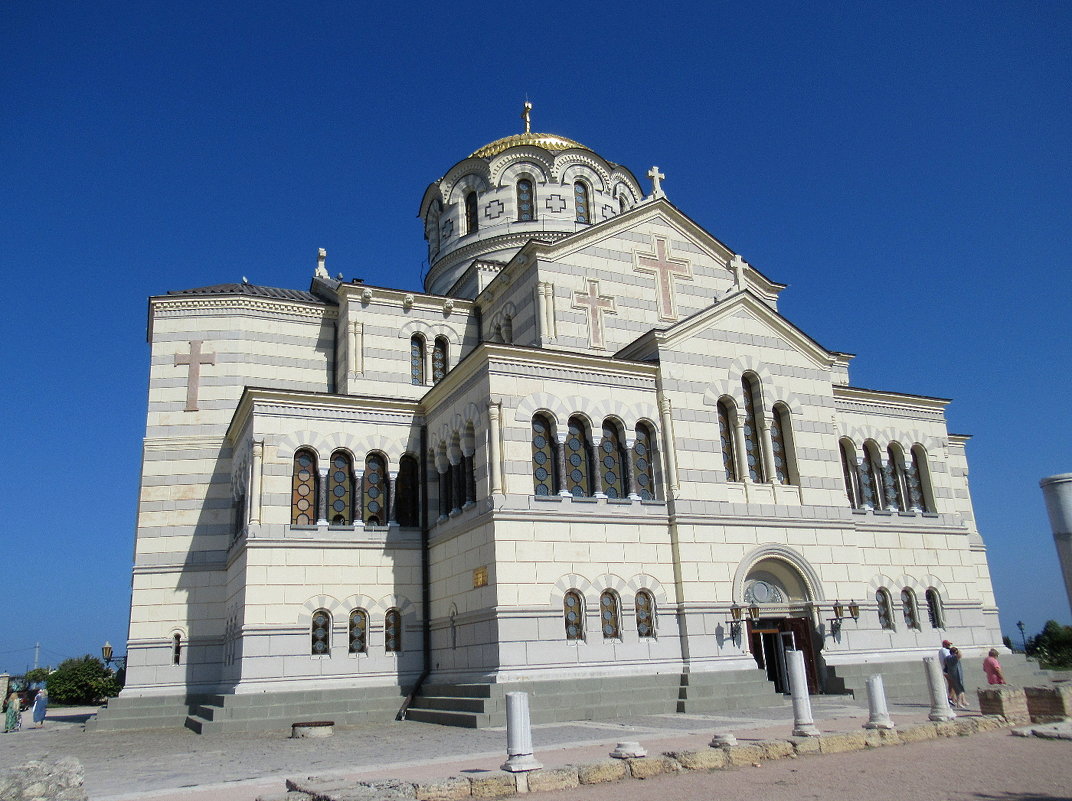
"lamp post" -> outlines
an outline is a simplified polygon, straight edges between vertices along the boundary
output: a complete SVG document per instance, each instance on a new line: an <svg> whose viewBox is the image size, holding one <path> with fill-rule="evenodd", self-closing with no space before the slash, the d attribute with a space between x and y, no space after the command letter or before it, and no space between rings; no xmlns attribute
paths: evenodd
<svg viewBox="0 0 1072 801"><path fill-rule="evenodd" d="M1025 627L1023 621L1018 621L1015 626L1020 630L1023 646L1023 651L1026 656L1026 646Z"/></svg>
<svg viewBox="0 0 1072 801"><path fill-rule="evenodd" d="M121 670L125 668L126 657L123 656L113 657L113 648L110 643L111 642L106 641L101 650L102 658L106 666L110 666L114 662L118 670Z"/></svg>
<svg viewBox="0 0 1072 801"><path fill-rule="evenodd" d="M740 637L742 622L742 608L739 604L735 603L730 607L731 619L726 621L730 626L731 640L735 641Z"/></svg>
<svg viewBox="0 0 1072 801"><path fill-rule="evenodd" d="M832 607L833 617L829 619L831 636L837 637L840 634L843 620L850 618L856 621L859 619L860 611L859 603L855 601L850 601L848 605L848 615L846 615L846 606L838 599Z"/></svg>

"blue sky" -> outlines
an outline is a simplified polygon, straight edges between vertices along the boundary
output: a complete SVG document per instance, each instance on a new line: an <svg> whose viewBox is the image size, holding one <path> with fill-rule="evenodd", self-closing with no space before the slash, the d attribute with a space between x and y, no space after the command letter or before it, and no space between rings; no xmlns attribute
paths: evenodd
<svg viewBox="0 0 1072 801"><path fill-rule="evenodd" d="M951 432L969 434L970 481L1007 634L1021 618L1031 634L1050 618L1070 622L1038 479L1072 469L1069 240L1072 229L1072 5L1060 2L882 3L545 3L516 13L482 3L96 3L11 0L0 5L0 264L10 292L3 318L5 492L0 498L7 565L0 636L0 670L22 671L40 640L43 663L125 642L148 365L146 298L169 290L241 280L306 289L319 247L327 248L329 270L378 284L418 289L425 253L417 206L426 186L476 147L519 130L524 97L534 102L534 129L573 137L641 176L658 163L669 199L772 279L787 283L780 311L828 348L857 353L852 375L857 386L955 398L948 413Z"/></svg>

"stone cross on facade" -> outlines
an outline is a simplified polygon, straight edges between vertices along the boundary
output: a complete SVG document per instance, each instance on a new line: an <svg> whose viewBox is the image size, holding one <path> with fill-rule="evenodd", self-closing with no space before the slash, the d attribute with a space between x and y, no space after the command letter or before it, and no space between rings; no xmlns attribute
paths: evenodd
<svg viewBox="0 0 1072 801"><path fill-rule="evenodd" d="M615 301L613 297L599 295L598 281L593 279L586 279L587 292L574 292L573 297L572 309L586 309L589 323L589 339L591 348L603 349L605 345L603 326L603 313L616 314Z"/></svg>
<svg viewBox="0 0 1072 801"><path fill-rule="evenodd" d="M665 238L653 236L655 253L646 253L634 252L636 263L633 270L654 275L657 288L660 319L671 321L677 319L674 295L673 277L676 277L691 281L693 277L689 260L670 257L668 242Z"/></svg>
<svg viewBox="0 0 1072 801"><path fill-rule="evenodd" d="M741 258L739 254L734 254L729 266L734 274L734 286L736 290L743 290L745 287L744 270L748 265L746 261Z"/></svg>
<svg viewBox="0 0 1072 801"><path fill-rule="evenodd" d="M652 179L652 190L651 197L656 198L665 197L665 194L661 188L661 180L666 178L666 176L660 172L658 166L653 166L647 173L648 177Z"/></svg>
<svg viewBox="0 0 1072 801"><path fill-rule="evenodd" d="M326 249L319 247L318 252L317 267L315 273L317 277L324 278L330 278L329 274L326 269Z"/></svg>
<svg viewBox="0 0 1072 801"><path fill-rule="evenodd" d="M199 340L190 341L190 354L175 354L175 366L188 365L187 392L185 411L198 411L198 395L201 364L215 364L215 354L202 354L201 349L203 341Z"/></svg>

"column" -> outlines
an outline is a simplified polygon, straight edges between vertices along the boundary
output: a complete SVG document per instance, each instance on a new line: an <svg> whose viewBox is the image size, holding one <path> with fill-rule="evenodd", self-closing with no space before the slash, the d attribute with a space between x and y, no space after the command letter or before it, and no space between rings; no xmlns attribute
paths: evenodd
<svg viewBox="0 0 1072 801"><path fill-rule="evenodd" d="M570 497L571 493L566 488L566 471L565 450L566 434L556 434L557 445L556 452L556 460L558 465L559 481L558 480L559 487L558 494L561 496Z"/></svg>
<svg viewBox="0 0 1072 801"><path fill-rule="evenodd" d="M364 489L363 484L364 470L355 470L353 488L354 524L364 527Z"/></svg>
<svg viewBox="0 0 1072 801"><path fill-rule="evenodd" d="M503 494L500 445L501 441L500 414L501 406L499 402L493 401L488 403L488 449L489 471L489 492L493 494Z"/></svg>
<svg viewBox="0 0 1072 801"><path fill-rule="evenodd" d="M459 455L457 462L450 463L451 479L452 501L450 513L452 516L461 513L465 500L465 483L462 457Z"/></svg>
<svg viewBox="0 0 1072 801"><path fill-rule="evenodd" d="M388 471L385 477L385 489L387 493L387 526L398 526L397 515L397 502L396 493L398 470L393 471Z"/></svg>
<svg viewBox="0 0 1072 801"><path fill-rule="evenodd" d="M857 473L860 490L860 498L861 508L869 510L874 510L875 489L868 477L866 466L866 452L865 455L857 458Z"/></svg>
<svg viewBox="0 0 1072 801"><path fill-rule="evenodd" d="M759 424L763 454L768 478L768 483L777 484L781 483L777 477L777 472L774 463L774 459L773 444L770 429L773 423L773 417L769 417L765 416L757 416L757 423Z"/></svg>
<svg viewBox="0 0 1072 801"><path fill-rule="evenodd" d="M476 499L475 471L474 466L474 454L467 455L463 454L462 461L462 470L464 477L465 497L465 501L462 508L467 509L475 505Z"/></svg>
<svg viewBox="0 0 1072 801"><path fill-rule="evenodd" d="M425 385L430 386L434 384L433 373L433 364L434 342L434 338L426 338L424 343L425 351Z"/></svg>
<svg viewBox="0 0 1072 801"><path fill-rule="evenodd" d="M929 721L945 721L955 719L956 714L950 709L947 685L937 656L924 657L924 664L931 702L931 709L929 715Z"/></svg>
<svg viewBox="0 0 1072 801"><path fill-rule="evenodd" d="M349 368L352 373L359 374L363 374L363 324L359 322L351 322L350 351Z"/></svg>
<svg viewBox="0 0 1072 801"><path fill-rule="evenodd" d="M626 440L625 445L625 458L623 482L623 487L629 500L641 500L641 496L636 491L637 483L635 473L634 447L635 445L635 440Z"/></svg>
<svg viewBox="0 0 1072 801"><path fill-rule="evenodd" d="M891 511L897 511L897 493L894 473L895 467L891 458L887 457L887 460L883 463L882 478L885 488L886 510Z"/></svg>
<svg viewBox="0 0 1072 801"><path fill-rule="evenodd" d="M737 464L738 480L752 484L752 480L747 460L747 453L744 430L744 422L739 415L733 426L733 434L735 442L735 456Z"/></svg>
<svg viewBox="0 0 1072 801"><path fill-rule="evenodd" d="M819 736L820 732L814 725L808 690L803 651L790 649L785 651L786 660L788 669L794 715L794 721L793 736Z"/></svg>
<svg viewBox="0 0 1072 801"><path fill-rule="evenodd" d="M263 441L254 441L252 448L250 483L249 514L249 525L256 525L260 523L263 462Z"/></svg>
<svg viewBox="0 0 1072 801"><path fill-rule="evenodd" d="M867 679L866 684L868 693L869 715L869 720L863 727L869 729L894 729L895 725L889 715L882 674L874 674Z"/></svg>
<svg viewBox="0 0 1072 801"><path fill-rule="evenodd" d="M319 471L318 504L319 513L317 523L317 525L327 525L327 489L329 469L323 466Z"/></svg>
<svg viewBox="0 0 1072 801"><path fill-rule="evenodd" d="M1072 474L1066 473L1040 479L1040 486L1044 499L1070 606L1072 608Z"/></svg>
<svg viewBox="0 0 1072 801"><path fill-rule="evenodd" d="M669 399L662 395L661 391L657 395L663 429L662 436L664 457L668 482L672 497L679 497L679 486L676 459L676 450L674 440L672 422L671 404Z"/></svg>
<svg viewBox="0 0 1072 801"><path fill-rule="evenodd" d="M598 498L607 498L603 486L603 473L599 455L601 452L601 447L593 442L591 446L591 463L594 475L592 476L593 497Z"/></svg>
<svg viewBox="0 0 1072 801"><path fill-rule="evenodd" d="M535 290L537 309L536 321L537 325L537 340L550 339L547 329L546 295L545 295L543 282L538 282Z"/></svg>
<svg viewBox="0 0 1072 801"><path fill-rule="evenodd" d="M436 467L439 478L439 516L437 522L442 521L447 519L449 515L449 477L448 475L449 463L442 465L437 461Z"/></svg>

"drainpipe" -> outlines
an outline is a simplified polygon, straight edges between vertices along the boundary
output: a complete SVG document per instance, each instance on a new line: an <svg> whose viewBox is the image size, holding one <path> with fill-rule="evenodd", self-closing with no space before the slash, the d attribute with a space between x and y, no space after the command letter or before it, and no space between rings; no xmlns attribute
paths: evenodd
<svg viewBox="0 0 1072 801"><path fill-rule="evenodd" d="M431 672L430 589L429 579L430 575L429 533L427 470L427 426L422 425L420 429L420 454L419 487L421 502L421 569L423 626L422 635L423 669L396 716L396 720L404 720L407 712L415 697L419 694L423 684Z"/></svg>

